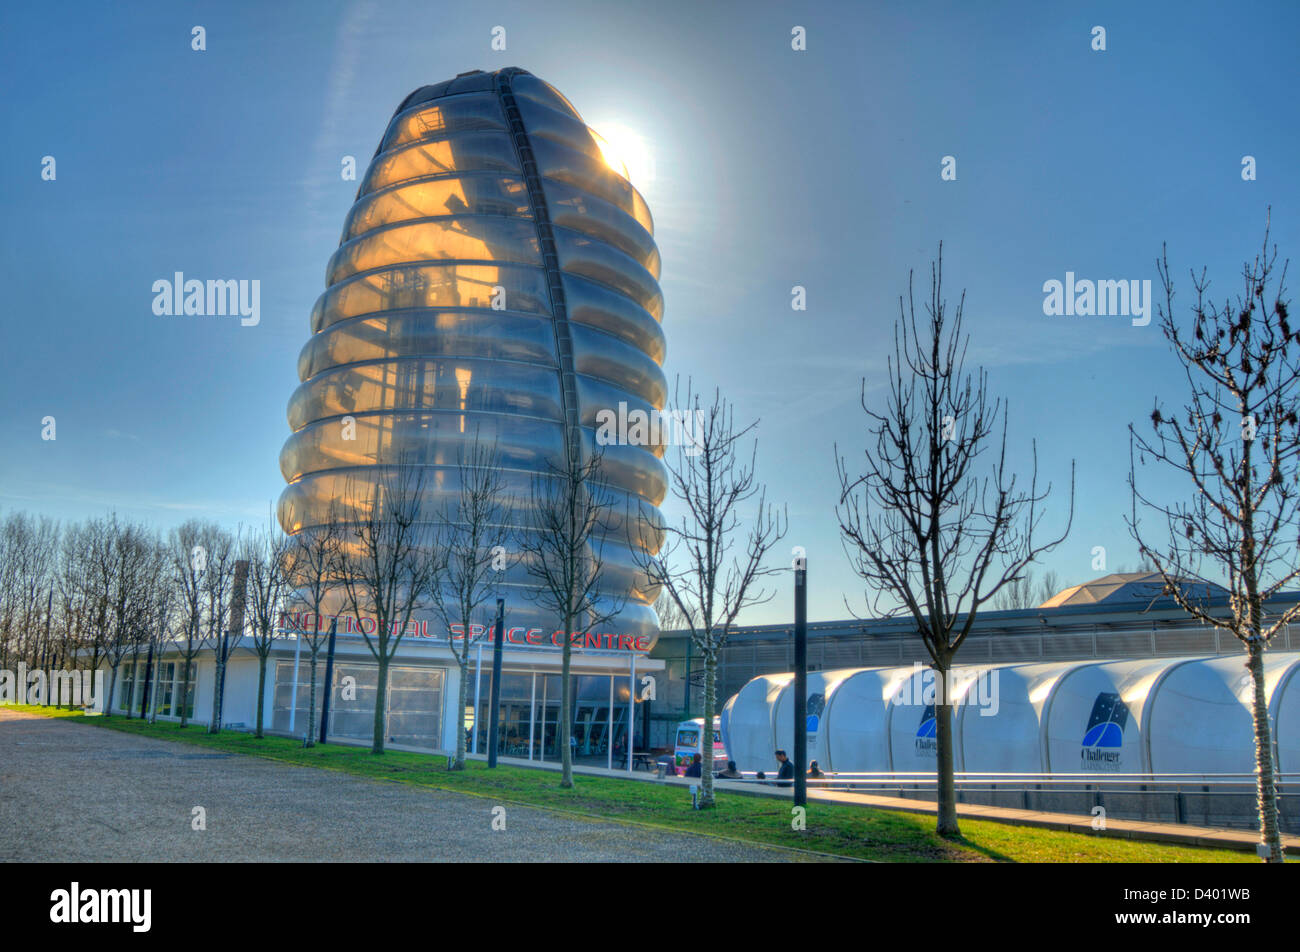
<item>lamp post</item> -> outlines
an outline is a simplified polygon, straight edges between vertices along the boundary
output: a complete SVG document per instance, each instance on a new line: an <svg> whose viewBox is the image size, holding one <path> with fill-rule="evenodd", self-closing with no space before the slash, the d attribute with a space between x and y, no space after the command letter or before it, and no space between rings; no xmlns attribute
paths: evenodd
<svg viewBox="0 0 1300 952"><path fill-rule="evenodd" d="M327 744L327 729L332 693L333 671L335 654L337 614L332 619L329 635L327 654L327 664L325 676L325 689L323 701L319 736L321 745Z"/></svg>
<svg viewBox="0 0 1300 952"><path fill-rule="evenodd" d="M504 598L497 598L497 617L495 627L495 638L493 650L488 741L488 767L493 768L497 767L500 690L501 669L502 665Z"/></svg>
<svg viewBox="0 0 1300 952"><path fill-rule="evenodd" d="M794 805L806 806L807 796L807 598L806 557L801 553L794 561L795 597L795 672L794 695Z"/></svg>

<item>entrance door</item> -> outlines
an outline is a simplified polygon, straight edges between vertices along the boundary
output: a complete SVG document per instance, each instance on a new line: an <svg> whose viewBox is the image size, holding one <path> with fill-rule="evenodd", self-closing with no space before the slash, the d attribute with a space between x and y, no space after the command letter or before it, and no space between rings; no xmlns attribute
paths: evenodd
<svg viewBox="0 0 1300 952"><path fill-rule="evenodd" d="M535 759L557 761L560 756L556 743L560 716L561 692L559 675L539 675L537 677L535 712L532 741Z"/></svg>

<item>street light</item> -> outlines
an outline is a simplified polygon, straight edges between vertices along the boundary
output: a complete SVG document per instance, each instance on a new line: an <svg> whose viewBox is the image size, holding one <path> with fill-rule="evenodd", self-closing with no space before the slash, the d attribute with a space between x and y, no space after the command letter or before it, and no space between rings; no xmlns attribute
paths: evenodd
<svg viewBox="0 0 1300 952"><path fill-rule="evenodd" d="M497 767L498 749L498 731L503 640L504 598L498 598L493 650L488 741L489 745L488 756L488 768Z"/></svg>
<svg viewBox="0 0 1300 952"><path fill-rule="evenodd" d="M807 799L807 578L806 556L802 548L797 548L793 564L795 587L795 668L794 699L794 758L795 766L794 789L794 805L806 807Z"/></svg>

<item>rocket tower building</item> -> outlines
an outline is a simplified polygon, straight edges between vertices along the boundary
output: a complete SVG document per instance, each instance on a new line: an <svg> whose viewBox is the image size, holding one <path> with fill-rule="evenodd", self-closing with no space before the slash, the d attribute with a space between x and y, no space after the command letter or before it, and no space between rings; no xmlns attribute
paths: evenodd
<svg viewBox="0 0 1300 952"><path fill-rule="evenodd" d="M278 513L283 529L294 534L322 524L347 488L373 484L385 466L425 466L423 512L432 514L459 499L459 462L476 439L496 446L509 493L525 502L535 476L561 467L570 454L603 453L602 475L615 497L611 510L618 515L661 503L668 487L661 446L596 445L597 413L624 405L654 416L666 401L659 260L649 208L622 168L562 94L525 70L511 68L489 73L476 71L414 91L398 106L363 177L326 272L326 288L311 312L311 336L298 357L299 386L288 403L290 435L280 455L286 485ZM612 532L603 549L603 597L626 602L611 630L654 638L658 623L628 547L647 532ZM559 626L530 599L528 576L518 567L503 582L508 624L552 630Z"/></svg>

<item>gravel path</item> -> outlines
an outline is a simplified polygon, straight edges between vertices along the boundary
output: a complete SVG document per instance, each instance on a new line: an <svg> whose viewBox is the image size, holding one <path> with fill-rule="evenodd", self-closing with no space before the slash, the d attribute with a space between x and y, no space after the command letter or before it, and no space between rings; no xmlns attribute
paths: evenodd
<svg viewBox="0 0 1300 952"><path fill-rule="evenodd" d="M506 830L494 831L490 800L351 777L331 771L282 764L0 709L0 861L266 861L777 862L804 859L800 854L687 834L662 833L618 824L577 819L536 809L506 805ZM192 830L193 808L206 810L206 831Z"/></svg>

